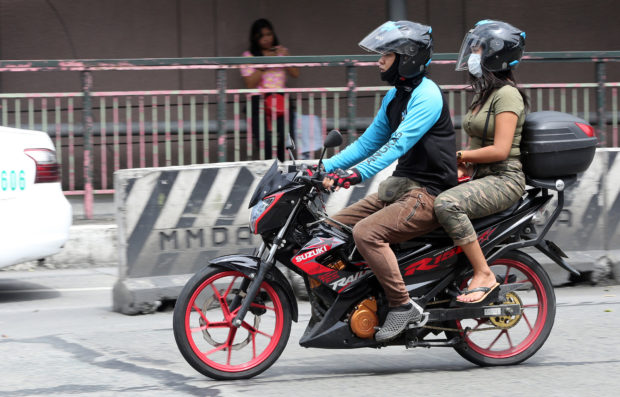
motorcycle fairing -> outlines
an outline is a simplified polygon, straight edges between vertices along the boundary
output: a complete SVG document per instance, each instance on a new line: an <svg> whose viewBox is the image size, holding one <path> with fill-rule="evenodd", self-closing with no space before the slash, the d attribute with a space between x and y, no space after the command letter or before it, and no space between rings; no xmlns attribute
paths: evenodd
<svg viewBox="0 0 620 397"><path fill-rule="evenodd" d="M254 231L257 234L262 234L273 230L279 228L285 224L286 219L279 214L290 212L300 198L303 187L297 186L293 186L272 195L268 195L264 198L274 197L274 201L269 205L255 222Z"/></svg>
<svg viewBox="0 0 620 397"><path fill-rule="evenodd" d="M370 295L372 291L370 284L358 284L360 290L356 290L351 294L339 294L329 308L322 319L316 319L313 315L299 343L302 347L331 348L349 348L376 347L377 343L374 338L366 339L362 339L353 334L349 325L344 320L352 307L359 302L359 296Z"/></svg>
<svg viewBox="0 0 620 397"><path fill-rule="evenodd" d="M439 279L451 271L456 266L467 262L461 247L455 246L449 246L412 256L401 250L400 257L409 259L399 261L399 267L404 281L408 288L410 294L418 296L428 291L433 285L425 282ZM496 244L509 237L508 231L518 218L526 218L535 212L540 206L541 202L535 202L515 214L492 226L479 232L478 239L483 249L487 246ZM357 283L362 282L373 273L369 272L365 277L356 277L336 292L340 293L355 288Z"/></svg>
<svg viewBox="0 0 620 397"><path fill-rule="evenodd" d="M276 158L270 168L265 174L257 186L250 200L248 209L257 204L260 200L285 187L293 182L284 174L282 174L278 168L278 162Z"/></svg>
<svg viewBox="0 0 620 397"><path fill-rule="evenodd" d="M316 275L333 270L316 262L317 259L333 249L340 246L345 243L342 239L335 237L330 237L326 238L322 237L316 237L312 239L291 258L291 262L310 275Z"/></svg>
<svg viewBox="0 0 620 397"><path fill-rule="evenodd" d="M292 257L290 261L305 273L311 276L330 288L340 293L352 283L363 279L365 275L369 275L371 272L364 262L356 263L357 269L353 271L337 270L324 265L319 262L328 253L336 248L340 247L346 242L338 237L325 234L322 236L316 237L311 240Z"/></svg>
<svg viewBox="0 0 620 397"><path fill-rule="evenodd" d="M400 261L399 265L403 278L411 295L419 295L428 292L432 287L432 283L423 283L426 281L439 279L451 271L459 264L468 263L464 258L462 248L455 246L450 246L427 252L421 252L409 259ZM489 227L480 231L478 236L478 240L483 249L488 249L507 239L514 230L514 225L523 225L548 199L535 198L534 200L525 199L514 211L511 216L500 218L492 218L497 221ZM312 265L308 264L300 268L311 275L315 275L317 279L338 293L347 292L355 289L358 284L367 282L370 277L374 277L373 273L365 266L353 271L338 271L321 265L316 260L312 260ZM402 250L399 254L401 258L407 258L413 256ZM314 248L319 241L312 240L310 246ZM319 254L312 259L320 258ZM415 252L416 248L410 251Z"/></svg>

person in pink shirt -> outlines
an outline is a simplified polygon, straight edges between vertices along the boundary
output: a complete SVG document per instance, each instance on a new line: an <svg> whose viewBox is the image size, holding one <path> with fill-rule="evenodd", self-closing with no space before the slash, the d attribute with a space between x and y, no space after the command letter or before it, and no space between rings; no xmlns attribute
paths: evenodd
<svg viewBox="0 0 620 397"><path fill-rule="evenodd" d="M255 56L286 56L290 55L287 48L281 45L274 31L272 24L266 19L258 19L252 25L250 32L250 48L241 55L248 57ZM252 89L272 89L277 90L286 87L286 76L298 77L300 71L295 67L282 68L258 68L248 65L241 68L241 74L244 79L246 87ZM277 138L277 157L284 162L285 145L284 128L285 117L283 113L284 99L282 95L277 93L271 94L264 94L266 111L264 119L265 123L264 129L265 133L265 159L272 158L272 118L271 106L275 107L277 120L276 126ZM258 159L259 147L259 95L253 95L252 100L252 123L251 128L254 156ZM294 119L294 113L291 106L289 106L289 119L291 136L293 135Z"/></svg>

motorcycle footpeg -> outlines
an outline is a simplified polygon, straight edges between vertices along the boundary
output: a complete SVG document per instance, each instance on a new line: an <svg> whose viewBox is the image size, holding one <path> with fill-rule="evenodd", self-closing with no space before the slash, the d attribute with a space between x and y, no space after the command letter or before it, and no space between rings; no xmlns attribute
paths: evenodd
<svg viewBox="0 0 620 397"><path fill-rule="evenodd" d="M407 329L419 328L425 326L429 319L430 313L428 312L424 312L421 317L420 320L410 323L407 327Z"/></svg>

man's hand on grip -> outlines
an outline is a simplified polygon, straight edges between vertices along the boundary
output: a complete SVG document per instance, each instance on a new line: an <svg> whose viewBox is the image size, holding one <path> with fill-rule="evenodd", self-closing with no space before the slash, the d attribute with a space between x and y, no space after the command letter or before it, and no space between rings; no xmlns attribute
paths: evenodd
<svg viewBox="0 0 620 397"><path fill-rule="evenodd" d="M349 188L351 186L361 182L361 176L359 172L356 168L353 168L348 170L337 169L330 173L326 175L324 182L324 186L326 185L326 181L331 180L332 182L330 186Z"/></svg>

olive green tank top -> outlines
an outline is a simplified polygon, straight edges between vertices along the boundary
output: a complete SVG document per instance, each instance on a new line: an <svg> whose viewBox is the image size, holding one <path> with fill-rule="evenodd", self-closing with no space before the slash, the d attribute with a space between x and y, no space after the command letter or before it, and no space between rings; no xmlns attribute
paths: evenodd
<svg viewBox="0 0 620 397"><path fill-rule="evenodd" d="M505 112L511 112L517 115L518 119L508 160L509 159L519 159L520 155L520 146L522 129L525 119L525 109L523 100L517 88L507 85L495 91L481 107L475 115L471 110L467 112L463 120L463 127L465 131L471 138L470 149L479 149L482 145L482 138L486 121L490 106L494 102L492 114L489 120L487 133L484 146L492 145L494 141L495 127L495 115Z"/></svg>

